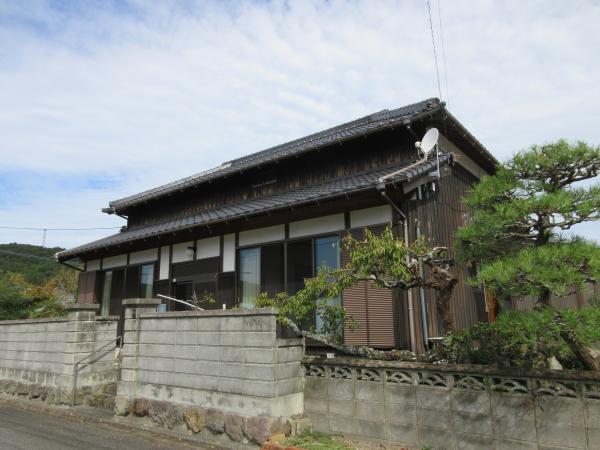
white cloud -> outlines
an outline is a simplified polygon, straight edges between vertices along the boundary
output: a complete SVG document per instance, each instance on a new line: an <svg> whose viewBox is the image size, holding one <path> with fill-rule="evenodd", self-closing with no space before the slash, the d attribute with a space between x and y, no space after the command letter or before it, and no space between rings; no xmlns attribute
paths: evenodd
<svg viewBox="0 0 600 450"><path fill-rule="evenodd" d="M132 2L126 7L106 3L66 6L61 11L44 2L2 4L0 14L0 171L33 171L68 178L76 175L107 176L120 180L120 184L103 189L24 189L0 209L0 224L31 226L110 226L121 221L98 212L110 200L218 165L222 162L385 108L392 108L437 95L426 2L364 1L340 2ZM449 108L500 160L528 145L564 137L600 144L600 93L595 78L600 71L600 63L595 56L600 50L600 6L594 2L456 2L441 2L450 98ZM56 235L56 244L72 246L107 233ZM40 239L0 231L0 242L15 240L37 243ZM433 0L434 23L439 46L437 3ZM600 238L599 232L585 228L586 235Z"/></svg>

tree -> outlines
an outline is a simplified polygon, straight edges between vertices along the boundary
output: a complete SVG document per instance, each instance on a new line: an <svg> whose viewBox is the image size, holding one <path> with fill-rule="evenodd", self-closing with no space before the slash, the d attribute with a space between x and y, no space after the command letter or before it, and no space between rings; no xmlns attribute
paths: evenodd
<svg viewBox="0 0 600 450"><path fill-rule="evenodd" d="M353 318L349 316L342 306L333 304L330 299L339 297L344 289L351 287L362 281L371 281L375 286L391 289L409 289L419 287L433 288L436 292L436 308L448 331L454 328L449 303L453 288L458 281L451 269L453 262L448 257L448 253L446 247L430 247L424 238L420 238L408 245L403 241L395 238L389 226L379 237L365 228L365 240L357 240L348 235L343 241L343 245L349 252L349 263L341 269L333 270L325 266L319 269L317 276L305 280L304 288L291 296L285 293L279 293L272 299L262 293L257 301L257 306L271 306L279 308L279 321L293 329L296 333L316 340L342 352L377 359L416 359L415 355L406 351L380 351L364 346L344 345L342 341L344 325L353 328L357 325ZM322 320L323 326L318 330L307 325L315 312Z"/></svg>
<svg viewBox="0 0 600 450"><path fill-rule="evenodd" d="M512 159L499 167L495 175L482 178L465 201L472 214L470 223L457 231L457 247L460 258L467 262L478 264L480 269L474 283L484 284L499 294L514 297L532 295L538 298L538 308L548 307L551 295L564 295L574 288L580 288L587 282L597 283L600 278L600 251L597 244L578 238L566 238L561 233L580 223L600 220L600 184L584 186L582 182L595 178L600 170L600 147L591 147L582 142L571 144L563 139L555 143L532 147L515 155Z"/></svg>

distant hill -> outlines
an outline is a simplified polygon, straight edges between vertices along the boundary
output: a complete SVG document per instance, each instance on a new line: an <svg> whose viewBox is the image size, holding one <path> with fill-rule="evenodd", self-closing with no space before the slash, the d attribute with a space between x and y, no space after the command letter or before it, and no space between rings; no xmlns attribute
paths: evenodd
<svg viewBox="0 0 600 450"><path fill-rule="evenodd" d="M25 244L12 243L8 244L0 244L0 272L15 272L23 274L26 280L34 284L40 284L50 277L56 274L61 266L54 260L53 255L57 252L64 249L58 247L50 248Z"/></svg>

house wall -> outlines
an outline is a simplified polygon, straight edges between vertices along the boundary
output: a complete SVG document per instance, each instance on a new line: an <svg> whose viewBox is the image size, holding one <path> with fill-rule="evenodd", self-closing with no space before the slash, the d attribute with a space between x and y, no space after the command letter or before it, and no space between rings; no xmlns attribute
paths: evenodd
<svg viewBox="0 0 600 450"><path fill-rule="evenodd" d="M107 349L100 352L89 363L80 365L77 384L79 390L78 403L86 402L87 396L105 394L116 382L117 372L114 366L114 345L110 345L116 339L117 321L115 317L99 321L95 314L98 305L75 305L70 311L67 317L10 321L0 321L0 391L43 398L55 403L68 403L71 399L74 365L96 350L108 344Z"/></svg>
<svg viewBox="0 0 600 450"><path fill-rule="evenodd" d="M551 449L556 450L600 448L600 377L597 373L554 371L534 372L512 371L480 366L451 366L338 358L331 360L307 357L304 362L305 374L305 413L317 431L409 448L456 449Z"/></svg>

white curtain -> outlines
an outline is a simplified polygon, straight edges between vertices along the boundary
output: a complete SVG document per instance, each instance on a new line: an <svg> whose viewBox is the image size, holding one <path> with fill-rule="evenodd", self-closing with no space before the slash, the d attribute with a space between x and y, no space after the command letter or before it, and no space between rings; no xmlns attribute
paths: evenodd
<svg viewBox="0 0 600 450"><path fill-rule="evenodd" d="M241 289L242 291L241 295L242 299L241 306L244 308L250 308L254 307L256 299L260 292L260 248L252 248L240 250L239 255Z"/></svg>

